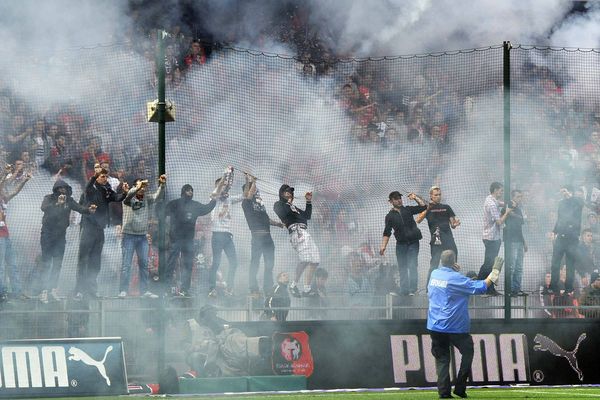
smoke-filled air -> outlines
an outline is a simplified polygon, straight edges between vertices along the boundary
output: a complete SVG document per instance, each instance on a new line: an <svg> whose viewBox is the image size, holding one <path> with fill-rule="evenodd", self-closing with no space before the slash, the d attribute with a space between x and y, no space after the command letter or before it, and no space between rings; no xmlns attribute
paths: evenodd
<svg viewBox="0 0 600 400"><path fill-rule="evenodd" d="M524 235L527 245L520 290L537 296L550 270L552 243L549 235L554 227L561 185L569 184L586 197L582 227L593 230L594 258L600 234L596 213L600 153L599 52L584 49L600 47L600 9L596 3L583 4L566 1L402 1L398 0L224 1L42 1L0 2L0 113L2 165L8 164L3 199L0 239L9 237L16 257L14 267L5 262L4 297L33 301L78 296L123 297L183 295L223 307L246 309L246 295L261 297L254 305L261 309L269 288L260 267L257 288L249 280L253 240L239 197L247 176L254 177L265 211L275 224L270 227L275 249L273 285L281 273L320 301L292 298L290 319L382 317L375 313L351 313L346 307L377 304L376 296L403 295L393 237L383 257L379 255L391 191L400 191L405 205L416 206L410 192L429 202L430 186L440 186L443 203L450 205L462 223L453 232L462 271L478 273L484 259L483 206L493 181L504 182L503 41L511 41L510 188L523 190ZM163 197L149 211L149 275L146 287L136 273L139 256L134 257L129 285L123 288L123 220L127 214L123 184L136 188L136 179L148 179L146 198L159 189L158 124L147 121L147 102L157 99L157 30L165 30L166 97L175 107L175 121L166 123L166 183ZM297 277L298 239L274 211L283 183L294 188L294 206L306 209L305 192L312 192L312 214L307 229L318 253L317 276L328 276L324 281L307 280L314 261ZM53 281L40 241L57 239L40 207L59 179L72 187L72 199L84 209L72 211L66 228L64 260ZM175 251L176 211L165 204L184 197L186 183L193 187L193 200L206 204L217 198L217 208L198 217L190 247L182 241L180 262ZM417 225L424 236L420 241L415 305L424 305L432 239L426 220ZM108 183L114 191L104 219L102 207L87 215L93 202L85 187L98 172L96 164L107 169ZM164 206L170 211L166 251L175 273L158 282L157 213ZM100 268L85 280L78 269L87 261L93 271L94 256L82 261L82 253L97 245L102 232ZM210 270L220 245L230 253L234 245L238 267L232 275L230 258L223 254L213 283ZM341 308L324 312L293 310L294 305ZM578 270L576 286L583 287L592 268ZM228 188L226 167L233 166L233 180ZM194 264L186 278L186 256ZM246 313L230 313L231 318L248 318ZM227 185L228 200L218 194ZM507 291L502 277L497 288ZM248 319L262 319L260 311Z"/></svg>

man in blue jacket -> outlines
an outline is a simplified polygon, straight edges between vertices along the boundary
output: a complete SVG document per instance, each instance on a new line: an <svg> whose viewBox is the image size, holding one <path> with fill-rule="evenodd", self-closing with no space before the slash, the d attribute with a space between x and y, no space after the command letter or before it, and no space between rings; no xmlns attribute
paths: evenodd
<svg viewBox="0 0 600 400"><path fill-rule="evenodd" d="M468 311L468 304L469 296L486 293L487 289L498 280L504 261L500 256L496 258L491 273L483 280L473 280L458 272L461 268L456 262L456 256L452 250L444 250L441 255L441 266L432 272L428 287L429 307L427 325L432 341L432 353L436 360L436 370L438 378L438 391L440 398L452 398L449 372L450 356L450 345L458 348L462 357L460 368L456 377L454 394L462 398L466 398L466 382L470 373L474 350L473 340L470 334L470 321Z"/></svg>

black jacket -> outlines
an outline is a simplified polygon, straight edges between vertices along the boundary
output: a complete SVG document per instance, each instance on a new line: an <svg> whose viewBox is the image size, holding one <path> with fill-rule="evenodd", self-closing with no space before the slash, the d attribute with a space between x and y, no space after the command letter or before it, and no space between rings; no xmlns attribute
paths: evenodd
<svg viewBox="0 0 600 400"><path fill-rule="evenodd" d="M58 179L53 186L53 193L45 196L42 202L41 209L44 214L42 220L42 233L47 233L51 232L55 234L64 234L70 222L70 216L71 210L84 214L90 214L89 209L77 203L72 197L72 188L65 181ZM66 188L66 200L64 204L58 205L59 189L62 187Z"/></svg>
<svg viewBox="0 0 600 400"><path fill-rule="evenodd" d="M291 204L283 197L283 193L289 189L293 190L290 186L283 184L279 191L279 201L275 202L274 206L274 210L282 222L288 227L293 224L298 223L307 224L308 220L310 220L312 213L312 203L307 201L305 210L302 210Z"/></svg>
<svg viewBox="0 0 600 400"><path fill-rule="evenodd" d="M95 204L97 208L94 214L83 215L82 220L82 224L89 224L97 226L99 228L103 229L109 224L109 202L119 202L123 201L126 195L125 193L115 193L111 188L109 184L101 185L96 182L96 177L92 176L86 186L80 202L85 208L89 207L91 204Z"/></svg>
<svg viewBox="0 0 600 400"><path fill-rule="evenodd" d="M205 205L191 199L185 198L182 191L182 197L178 199L170 201L167 205L166 211L171 220L170 221L170 239L175 240L186 239L190 240L194 238L196 219L200 216L206 215L214 209L216 202L214 199Z"/></svg>
<svg viewBox="0 0 600 400"><path fill-rule="evenodd" d="M566 199L561 200L558 205L558 211L557 220L553 232L560 237L567 239L576 240L578 239L581 231L581 225L582 211L584 204L583 198L571 197Z"/></svg>
<svg viewBox="0 0 600 400"><path fill-rule="evenodd" d="M271 295L267 296L265 300L265 316L270 319L274 315L277 321L285 321L287 317L289 310L288 310L291 304L291 300L288 291L288 286L281 284L276 284L273 288ZM282 308L278 310L277 308Z"/></svg>
<svg viewBox="0 0 600 400"><path fill-rule="evenodd" d="M418 228L414 219L413 215L420 213L425 210L428 206L402 206L399 211L393 209L385 216L385 227L383 235L384 236L390 237L393 229L397 243L409 243L420 240L422 237L422 233Z"/></svg>

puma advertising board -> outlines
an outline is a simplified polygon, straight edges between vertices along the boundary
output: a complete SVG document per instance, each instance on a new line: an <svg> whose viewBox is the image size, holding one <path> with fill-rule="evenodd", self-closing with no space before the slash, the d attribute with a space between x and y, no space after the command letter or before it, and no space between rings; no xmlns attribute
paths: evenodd
<svg viewBox="0 0 600 400"><path fill-rule="evenodd" d="M121 338L86 338L82 339L50 339L9 341L0 343L0 398L74 396L127 394L127 382L123 347Z"/></svg>

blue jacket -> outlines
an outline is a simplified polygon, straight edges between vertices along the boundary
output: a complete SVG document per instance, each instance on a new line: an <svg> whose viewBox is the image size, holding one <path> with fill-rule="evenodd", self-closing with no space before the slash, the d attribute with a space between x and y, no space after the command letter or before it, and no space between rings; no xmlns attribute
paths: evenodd
<svg viewBox="0 0 600 400"><path fill-rule="evenodd" d="M427 329L438 332L447 333L468 333L470 330L470 320L468 312L468 300L470 295L481 294L486 293L487 287L484 280L473 280L456 271L449 267L441 266L433 271L428 286L429 308L427 323Z"/></svg>

